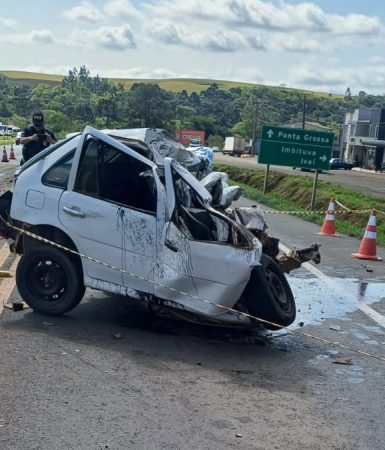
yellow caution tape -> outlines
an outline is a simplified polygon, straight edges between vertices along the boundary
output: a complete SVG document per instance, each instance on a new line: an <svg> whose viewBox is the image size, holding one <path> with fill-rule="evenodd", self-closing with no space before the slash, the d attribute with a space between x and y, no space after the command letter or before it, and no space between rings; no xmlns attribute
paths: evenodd
<svg viewBox="0 0 385 450"><path fill-rule="evenodd" d="M325 214L328 212L326 211L319 211L321 210L313 211L272 211L264 210L264 213L268 214L277 215L283 214L294 215L308 215ZM365 210L344 210L342 211L336 210L332 213L337 214L349 214L353 213L360 214L367 214L371 212L373 210L369 209Z"/></svg>
<svg viewBox="0 0 385 450"><path fill-rule="evenodd" d="M118 271L130 276L150 283L180 294L217 307L229 312L235 313L242 316L249 318L261 323L272 325L277 328L284 329L293 334L297 334L332 346L351 351L361 355L373 358L380 361L385 362L385 357L376 355L368 352L327 339L308 333L295 329L290 329L285 326L275 323L236 309L221 305L195 295L181 291L163 284L132 273L128 271L109 264L78 252L63 246L29 231L15 226L7 222L0 214L0 218L6 226L40 241L58 248L70 253Z"/></svg>

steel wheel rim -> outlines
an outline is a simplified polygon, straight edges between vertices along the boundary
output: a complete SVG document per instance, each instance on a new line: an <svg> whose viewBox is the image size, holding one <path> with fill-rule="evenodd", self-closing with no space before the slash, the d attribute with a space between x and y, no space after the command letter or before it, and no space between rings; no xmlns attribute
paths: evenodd
<svg viewBox="0 0 385 450"><path fill-rule="evenodd" d="M67 278L61 265L51 259L37 259L33 264L27 280L30 291L38 298L50 302L57 301L61 299L67 290L68 286Z"/></svg>

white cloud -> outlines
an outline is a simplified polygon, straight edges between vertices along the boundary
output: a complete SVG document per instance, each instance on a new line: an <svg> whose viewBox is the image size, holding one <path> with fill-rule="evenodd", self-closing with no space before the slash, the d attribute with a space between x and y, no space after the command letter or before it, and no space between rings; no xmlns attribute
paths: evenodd
<svg viewBox="0 0 385 450"><path fill-rule="evenodd" d="M331 51L328 45L326 45L313 39L308 39L305 37L302 38L293 36L281 36L275 37L270 43L270 48L279 51L283 51L303 53L323 52L325 50Z"/></svg>
<svg viewBox="0 0 385 450"><path fill-rule="evenodd" d="M247 38L247 39L251 47L255 50L267 50L268 44L266 39L265 36L259 35L252 35Z"/></svg>
<svg viewBox="0 0 385 450"><path fill-rule="evenodd" d="M371 65L373 64L376 65L381 64L382 66L385 62L385 57L383 56L378 56L380 55L371 57L368 59Z"/></svg>
<svg viewBox="0 0 385 450"><path fill-rule="evenodd" d="M69 71L73 69L73 67L65 66L66 65L58 66L50 66L32 65L31 63L31 65L19 67L15 68L15 70L19 70L28 72L37 73L41 73L57 75L67 75Z"/></svg>
<svg viewBox="0 0 385 450"><path fill-rule="evenodd" d="M314 31L326 31L328 27L326 16L318 6L310 3L301 3L297 5L292 5L282 2L277 6L271 3L257 0L227 0L228 6L233 13L234 21L242 25L250 26L254 26L271 29L286 30L293 30L310 29Z"/></svg>
<svg viewBox="0 0 385 450"><path fill-rule="evenodd" d="M146 13L146 22L144 26L146 37L152 38L154 44L176 45L203 50L232 52L249 48L256 50L268 50L304 53L332 51L336 48L349 47L353 45L370 47L383 41L385 30L378 17L372 17L360 14L348 14L344 15L328 14L314 3L289 4L283 0L278 3L259 0L183 0L161 0L157 2L142 4L142 8Z"/></svg>
<svg viewBox="0 0 385 450"><path fill-rule="evenodd" d="M261 0L183 0L164 0L156 3L144 5L146 9L154 16L164 19L177 20L185 23L187 22L203 20L242 27L257 28L283 32L287 31L294 32L305 30L314 33L320 32L341 35L377 34L383 28L377 17L355 14L338 15L325 13L317 4L306 2L293 5L282 0L276 4Z"/></svg>
<svg viewBox="0 0 385 450"><path fill-rule="evenodd" d="M292 86L305 86L310 89L321 90L330 90L343 92L348 85L351 89L356 95L360 90L366 91L369 89L376 92L384 93L385 89L385 65L366 65L359 68L353 67L343 67L336 65L332 67L326 64L317 64L315 63L310 66L308 65L300 66L292 70L289 77L289 81Z"/></svg>
<svg viewBox="0 0 385 450"><path fill-rule="evenodd" d="M382 93L382 95L385 91L385 64L383 63L382 65L378 65L368 66L363 67L359 70L351 69L350 75L355 81L362 89L360 90L367 90L367 88L371 88Z"/></svg>
<svg viewBox="0 0 385 450"><path fill-rule="evenodd" d="M233 81L237 81L242 80L246 82L259 84L264 81L266 75L260 69L251 67L249 68L241 68L236 66L234 67L226 67L222 68L220 72L216 74L217 79L223 79Z"/></svg>
<svg viewBox="0 0 385 450"><path fill-rule="evenodd" d="M300 66L293 69L289 77L291 81L295 84L314 86L343 86L347 83L346 78L346 71L339 68L338 69L327 66L314 64L314 67L306 66Z"/></svg>
<svg viewBox="0 0 385 450"><path fill-rule="evenodd" d="M101 47L109 49L122 51L128 49L136 48L136 41L129 25L123 25L116 27L112 27L104 26L92 31L86 31L78 29L74 30L71 35L69 41L70 45L81 46Z"/></svg>
<svg viewBox="0 0 385 450"><path fill-rule="evenodd" d="M81 5L75 7L68 11L64 12L64 16L72 20L80 21L93 22L97 22L103 19L103 15L95 6L85 0Z"/></svg>
<svg viewBox="0 0 385 450"><path fill-rule="evenodd" d="M135 8L129 0L109 0L104 7L104 10L108 16L116 18L131 19L143 20L144 19L143 15L139 11L139 10Z"/></svg>
<svg viewBox="0 0 385 450"><path fill-rule="evenodd" d="M175 73L166 68L155 68L143 67L139 66L137 67L133 67L126 69L103 69L96 71L101 77L116 78L142 79L161 79L174 78L178 76Z"/></svg>
<svg viewBox="0 0 385 450"><path fill-rule="evenodd" d="M17 23L16 21L12 19L8 19L0 17L0 28L15 29L17 25Z"/></svg>
<svg viewBox="0 0 385 450"><path fill-rule="evenodd" d="M20 45L20 44L24 45L33 44L51 44L55 42L55 39L51 31L47 30L33 30L28 33L20 33L6 34L0 35L0 43L15 45Z"/></svg>
<svg viewBox="0 0 385 450"><path fill-rule="evenodd" d="M178 0L165 0L148 7L153 13L163 18L182 19L188 17L192 17L210 20L215 20L244 26L286 30L291 29L300 29L323 30L328 29L326 17L325 13L316 5L309 3L303 3L296 5L292 5L288 4L283 1L276 6L270 2L258 0L186 0L182 2Z"/></svg>
<svg viewBox="0 0 385 450"><path fill-rule="evenodd" d="M51 31L47 30L34 30L30 33L29 38L30 40L35 43L45 44L49 44L54 42L55 40L53 35Z"/></svg>
<svg viewBox="0 0 385 450"><path fill-rule="evenodd" d="M101 67L96 72L103 76L127 78L148 78L189 77L224 79L277 85L283 83L288 86L343 93L348 85L354 93L360 90L385 92L383 44L385 40L384 13L379 9L378 17L367 13L371 8L356 2L345 9L326 7L330 2L310 0L76 0L72 2L62 2L64 13L71 21L55 15L49 25L37 11L22 27L13 20L23 21L15 15L7 13L12 19L0 18L0 42L12 46L12 55L23 55L23 64L32 65L36 62L30 46L58 44L50 61L56 61L61 68L63 64L73 65L82 61L91 67ZM57 10L58 6L47 2L47 14ZM19 67L20 56L12 56L10 62ZM63 73L62 69L41 68L52 73ZM140 51L129 51L140 45ZM72 20L79 20L75 29ZM84 50L97 49L86 53L86 62ZM70 69L65 67L64 74Z"/></svg>
<svg viewBox="0 0 385 450"><path fill-rule="evenodd" d="M222 52L232 52L243 48L247 48L249 45L245 39L240 33L224 30L211 30L207 31L200 29L188 28L180 25L165 21L154 21L144 26L145 34L151 37L156 41L164 44L181 45L194 49L203 49Z"/></svg>
<svg viewBox="0 0 385 450"><path fill-rule="evenodd" d="M330 26L334 34L339 35L358 35L356 36L368 35L379 36L380 33L383 32L383 27L378 17L372 17L363 15L353 14L349 14L345 16L338 16L334 15L330 16L331 25Z"/></svg>

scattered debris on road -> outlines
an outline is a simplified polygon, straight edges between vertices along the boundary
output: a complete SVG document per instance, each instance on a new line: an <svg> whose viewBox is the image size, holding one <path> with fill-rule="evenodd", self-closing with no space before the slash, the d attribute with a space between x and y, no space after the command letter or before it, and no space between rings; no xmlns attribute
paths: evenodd
<svg viewBox="0 0 385 450"><path fill-rule="evenodd" d="M348 365L352 365L353 363L352 364L352 359L350 358L347 358L343 359L337 359L332 361L333 364Z"/></svg>
<svg viewBox="0 0 385 450"><path fill-rule="evenodd" d="M14 276L8 271L0 270L0 278L10 278Z"/></svg>
<svg viewBox="0 0 385 450"><path fill-rule="evenodd" d="M14 312L23 311L21 310L27 309L30 307L24 302L13 302L12 305L4 305L7 307L13 309Z"/></svg>

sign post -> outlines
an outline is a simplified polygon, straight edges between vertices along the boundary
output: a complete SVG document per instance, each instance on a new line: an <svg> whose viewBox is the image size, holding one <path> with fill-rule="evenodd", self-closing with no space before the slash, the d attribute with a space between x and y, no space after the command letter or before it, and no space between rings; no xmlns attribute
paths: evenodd
<svg viewBox="0 0 385 450"><path fill-rule="evenodd" d="M262 128L260 153L258 160L259 163L270 165L286 166L296 168L301 168L316 171L312 197L311 208L313 209L315 196L316 184L319 170L329 170L334 137L333 133L302 129L277 127L264 125Z"/></svg>

